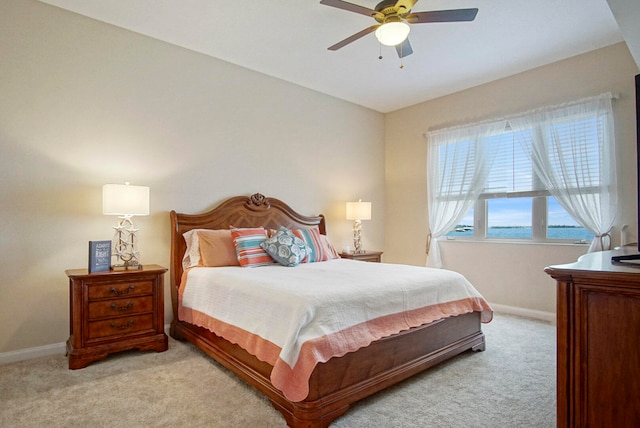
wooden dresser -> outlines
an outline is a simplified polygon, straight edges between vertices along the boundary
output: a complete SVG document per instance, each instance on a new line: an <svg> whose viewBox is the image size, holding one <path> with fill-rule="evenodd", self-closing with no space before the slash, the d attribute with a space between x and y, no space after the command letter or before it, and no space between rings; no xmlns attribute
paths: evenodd
<svg viewBox="0 0 640 428"><path fill-rule="evenodd" d="M640 264L634 265L612 264L610 260L612 255L637 253L637 249L625 247L621 250L593 253L582 256L576 263L547 267L544 271L557 280L557 395L558 427L640 427Z"/></svg>
<svg viewBox="0 0 640 428"><path fill-rule="evenodd" d="M133 349L163 351L168 350L168 339L164 331L164 301L163 296L165 268L157 265L145 265L143 269L110 271L89 274L86 269L75 269L66 271L70 284L70 336L67 342L68 364L70 369L80 369L95 361L107 357L110 353Z"/></svg>

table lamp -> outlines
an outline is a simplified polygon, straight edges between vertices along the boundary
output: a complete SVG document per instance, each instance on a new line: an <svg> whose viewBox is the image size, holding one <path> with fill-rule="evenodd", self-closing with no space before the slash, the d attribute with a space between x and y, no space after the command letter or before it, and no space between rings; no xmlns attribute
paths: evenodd
<svg viewBox="0 0 640 428"><path fill-rule="evenodd" d="M347 202L346 207L346 218L349 220L354 220L353 230L354 248L354 254L364 253L361 247L361 242L362 220L371 220L371 202L364 202L360 199L356 202Z"/></svg>
<svg viewBox="0 0 640 428"><path fill-rule="evenodd" d="M111 268L138 269L142 268L139 262L138 239L138 230L133 226L132 216L149 215L149 187L143 186L133 186L127 182L124 184L105 184L103 187L103 215L119 215L118 225L114 226L115 232L113 240L113 250L112 255L117 257L116 265Z"/></svg>

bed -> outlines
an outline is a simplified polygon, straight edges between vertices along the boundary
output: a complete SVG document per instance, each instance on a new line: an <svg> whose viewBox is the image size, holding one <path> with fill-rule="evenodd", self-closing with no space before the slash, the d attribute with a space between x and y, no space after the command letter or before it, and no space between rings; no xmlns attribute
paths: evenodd
<svg viewBox="0 0 640 428"><path fill-rule="evenodd" d="M211 210L201 214L182 214L171 210L171 269L170 278L173 315L171 334L175 339L189 341L248 383L266 395L277 410L282 413L290 427L327 427L336 418L346 412L351 404L465 351L481 351L485 349L485 341L480 322L488 322L491 317L490 307L480 297L474 310L454 316L449 316L385 336L355 350L315 363L304 381L304 396L295 397L272 384L272 372L279 371L280 366L259 353L260 359L246 350L247 346L241 341L225 339L226 333L216 334L185 316L191 309L182 307L184 289L181 285L194 268L185 270L183 264L187 247L184 234L190 231L203 229L226 230L232 225L236 228L251 228L259 226L274 230L283 227L300 230L315 229L326 236L325 216L304 216L280 200L255 194L249 197L243 196L232 197ZM333 265L346 269L363 269L367 265L374 269L373 264L349 260L333 260ZM248 269L237 267L238 271L250 272L254 277L278 272L276 268ZM232 268L221 268L219 272L229 271L235 274ZM283 268L294 272L297 268ZM329 261L323 268L330 266ZM307 266L300 270L312 268Z"/></svg>

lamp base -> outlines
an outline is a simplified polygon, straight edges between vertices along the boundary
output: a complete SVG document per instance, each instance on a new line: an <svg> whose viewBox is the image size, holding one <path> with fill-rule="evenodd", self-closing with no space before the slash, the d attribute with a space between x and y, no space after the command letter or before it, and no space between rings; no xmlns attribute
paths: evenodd
<svg viewBox="0 0 640 428"><path fill-rule="evenodd" d="M359 254L363 251L361 247L361 236L362 224L360 220L356 220L354 221L353 230L354 249L353 253L355 254Z"/></svg>
<svg viewBox="0 0 640 428"><path fill-rule="evenodd" d="M134 227L132 220L132 216L125 215L120 217L119 223L114 227L115 233L113 240L113 249L112 256L115 257L116 263L121 262L123 263L112 265L111 270L131 270L142 269L142 265L138 262L139 253L137 249L138 245L138 234L139 230Z"/></svg>
<svg viewBox="0 0 640 428"><path fill-rule="evenodd" d="M113 271L119 271L138 270L142 270L144 265L140 264L121 264L119 265L114 265L109 268Z"/></svg>

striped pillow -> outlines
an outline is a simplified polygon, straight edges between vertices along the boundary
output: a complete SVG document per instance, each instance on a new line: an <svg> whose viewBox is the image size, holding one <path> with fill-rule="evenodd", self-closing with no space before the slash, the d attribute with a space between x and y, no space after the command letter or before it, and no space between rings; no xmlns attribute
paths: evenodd
<svg viewBox="0 0 640 428"><path fill-rule="evenodd" d="M329 260L334 259L338 259L340 258L339 254L329 239L326 235L320 235L321 240L326 253L327 253L327 257Z"/></svg>
<svg viewBox="0 0 640 428"><path fill-rule="evenodd" d="M265 241L267 237L265 229L261 227L257 228L237 228L231 227L231 234L236 251L238 261L242 267L253 267L269 265L275 262L271 256L270 256L261 248L260 244Z"/></svg>
<svg viewBox="0 0 640 428"><path fill-rule="evenodd" d="M326 261L334 257L324 243L318 228L313 228L309 229L292 229L293 234L303 240L310 249L308 256L303 261L303 263L308 263Z"/></svg>

